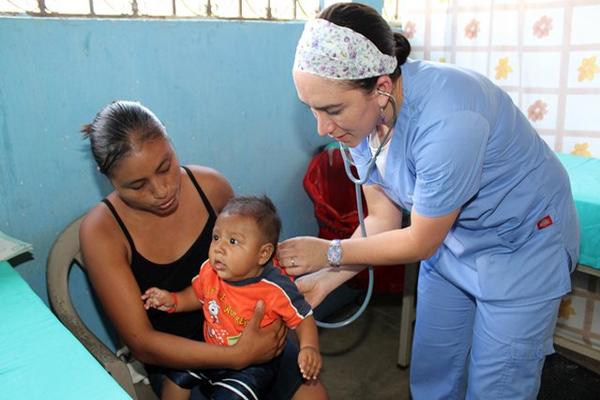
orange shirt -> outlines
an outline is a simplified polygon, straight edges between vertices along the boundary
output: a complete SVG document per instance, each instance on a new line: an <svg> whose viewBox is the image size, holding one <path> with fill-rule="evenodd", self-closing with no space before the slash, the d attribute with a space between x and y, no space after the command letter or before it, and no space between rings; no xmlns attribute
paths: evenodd
<svg viewBox="0 0 600 400"><path fill-rule="evenodd" d="M192 286L199 301L203 303L203 310L205 317L204 330L205 342L223 345L231 345L236 342L254 313L255 305L258 300L263 300L265 304L265 313L260 327L266 326L279 318L283 319L287 326L293 329L308 316L312 315L312 310L289 277L269 263L264 268L260 276L239 281L227 281L220 279L212 267L209 260L203 263L198 274L192 281Z"/></svg>

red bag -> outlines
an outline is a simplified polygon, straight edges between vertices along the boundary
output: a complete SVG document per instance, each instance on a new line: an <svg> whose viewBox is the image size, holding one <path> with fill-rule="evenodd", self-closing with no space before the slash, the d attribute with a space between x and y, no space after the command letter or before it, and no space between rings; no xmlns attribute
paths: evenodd
<svg viewBox="0 0 600 400"><path fill-rule="evenodd" d="M347 177L344 169L342 157L339 148L330 147L317 154L311 161L304 176L303 184L304 188L314 205L315 214L319 227L319 237L327 239L338 239L350 237L358 224L358 214L356 204L354 184ZM367 207L363 204L364 215L367 216ZM356 173L355 167L351 170Z"/></svg>
<svg viewBox="0 0 600 400"><path fill-rule="evenodd" d="M342 157L337 143L328 146L314 157L309 164L303 180L303 186L313 203L315 215L319 226L319 237L326 239L341 239L350 237L359 224L354 184L350 181L346 175ZM379 293L401 293L403 286L404 269L397 266L375 269L374 292ZM368 275L366 270L354 277L353 282L362 288L366 288L368 281ZM366 203L363 198L363 209L365 218L368 213ZM355 168L351 167L353 174L357 176Z"/></svg>

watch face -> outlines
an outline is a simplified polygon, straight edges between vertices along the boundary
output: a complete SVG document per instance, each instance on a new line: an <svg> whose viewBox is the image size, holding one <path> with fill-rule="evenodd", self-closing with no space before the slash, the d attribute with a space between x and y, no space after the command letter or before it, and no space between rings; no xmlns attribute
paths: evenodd
<svg viewBox="0 0 600 400"><path fill-rule="evenodd" d="M339 266L342 256L341 241L336 239L336 240L331 241L330 245L328 249L327 254L328 261L331 266Z"/></svg>

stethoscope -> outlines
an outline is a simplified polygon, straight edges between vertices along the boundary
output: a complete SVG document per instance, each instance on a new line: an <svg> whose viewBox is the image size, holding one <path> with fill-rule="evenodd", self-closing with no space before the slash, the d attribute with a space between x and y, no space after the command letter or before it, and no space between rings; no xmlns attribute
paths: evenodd
<svg viewBox="0 0 600 400"><path fill-rule="evenodd" d="M397 106L396 101L392 94L377 89L378 94L388 97L393 111L393 115L392 124L379 144L377 149L368 162L365 169L365 173L363 177L355 177L351 170L352 162L350 158L348 148L340 142L339 144L345 170L347 177L355 184L355 192L359 223L363 237L367 236L362 203L362 185L366 183L373 168L375 167L377 158L383 149L388 143L397 120ZM317 326L324 328L332 329L344 327L350 324L360 317L367 307L372 296L374 279L373 267L369 265L368 270L369 281L365 297L361 305L354 314L342 321L331 323L324 322L316 320Z"/></svg>

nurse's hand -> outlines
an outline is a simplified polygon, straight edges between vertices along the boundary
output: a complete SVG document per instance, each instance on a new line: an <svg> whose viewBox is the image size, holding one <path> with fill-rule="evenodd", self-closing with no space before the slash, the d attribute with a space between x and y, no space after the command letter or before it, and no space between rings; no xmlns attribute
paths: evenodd
<svg viewBox="0 0 600 400"><path fill-rule="evenodd" d="M288 239L278 244L277 256L280 266L285 268L287 274L295 276L313 272L328 266L327 257L327 252L330 241L314 237L305 236Z"/></svg>
<svg viewBox="0 0 600 400"><path fill-rule="evenodd" d="M294 281L299 290L304 296L306 300L311 306L313 309L319 305L330 293L337 286L329 284L329 280L325 278L329 270L323 269L320 271L300 277Z"/></svg>

